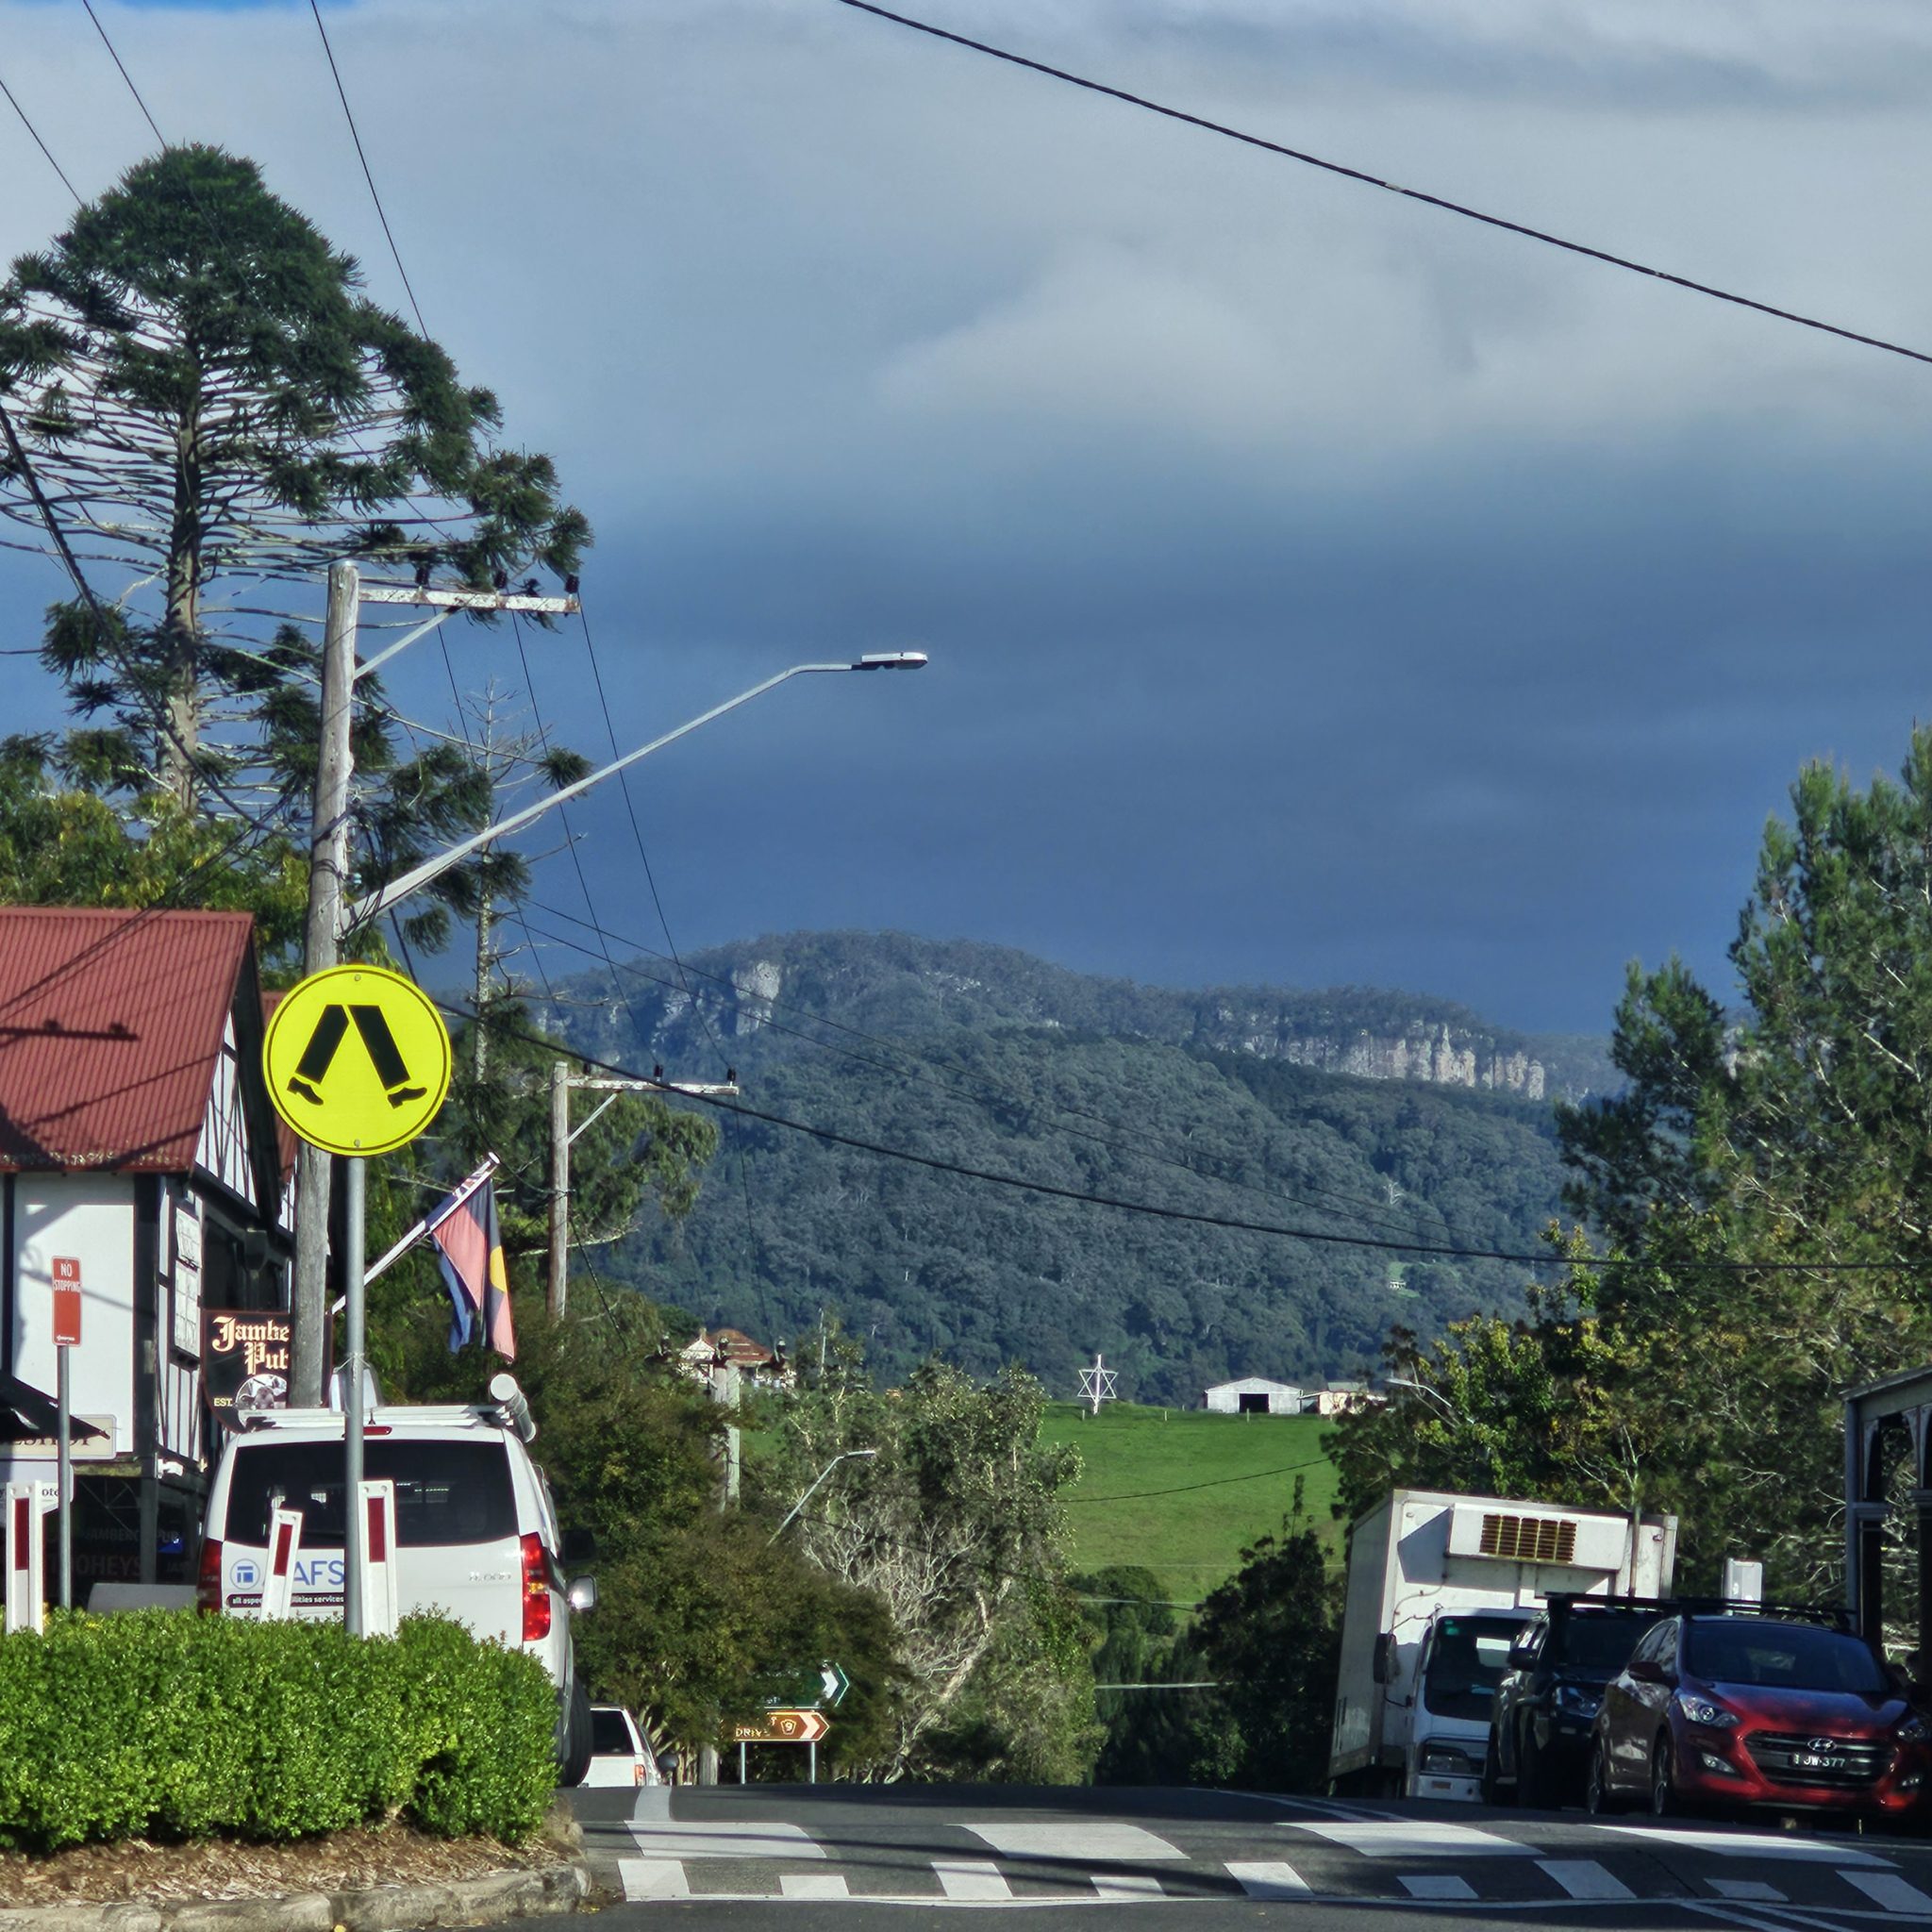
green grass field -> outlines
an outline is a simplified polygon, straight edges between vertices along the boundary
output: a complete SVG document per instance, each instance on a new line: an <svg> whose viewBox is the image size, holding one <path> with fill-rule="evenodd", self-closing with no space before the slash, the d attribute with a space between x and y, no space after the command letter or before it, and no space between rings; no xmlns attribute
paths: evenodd
<svg viewBox="0 0 1932 1932"><path fill-rule="evenodd" d="M1330 1516L1337 1474L1322 1455L1321 1437L1333 1424L1312 1417L1234 1416L1109 1403L1096 1418L1075 1403L1050 1403L1041 1440L1076 1446L1084 1459L1082 1478L1065 1493L1077 1569L1090 1571L1115 1564L1139 1564L1156 1573L1174 1601L1193 1603L1236 1570L1242 1546L1279 1528L1291 1503L1296 1474L1306 1479L1305 1506L1326 1541L1339 1546L1340 1527Z"/></svg>

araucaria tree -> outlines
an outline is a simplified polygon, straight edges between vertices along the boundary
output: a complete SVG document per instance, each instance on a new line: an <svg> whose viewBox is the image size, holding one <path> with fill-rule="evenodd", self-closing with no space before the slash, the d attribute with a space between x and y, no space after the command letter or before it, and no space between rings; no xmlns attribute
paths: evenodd
<svg viewBox="0 0 1932 1932"><path fill-rule="evenodd" d="M77 598L52 609L43 652L82 714L105 725L87 735L93 761L135 792L160 788L190 808L207 780L266 782L295 807L307 798L286 711L303 696L314 652L292 628L264 635L264 584L295 579L304 611L318 607L325 565L341 557L445 570L476 588L534 566L570 573L590 535L583 517L560 501L550 458L495 445L500 409L491 391L463 384L446 352L366 296L357 264L266 187L255 164L208 145L168 147L83 210L45 252L22 257L0 290L0 398L47 501L103 599L98 612ZM0 511L44 536L25 465L0 441Z"/></svg>

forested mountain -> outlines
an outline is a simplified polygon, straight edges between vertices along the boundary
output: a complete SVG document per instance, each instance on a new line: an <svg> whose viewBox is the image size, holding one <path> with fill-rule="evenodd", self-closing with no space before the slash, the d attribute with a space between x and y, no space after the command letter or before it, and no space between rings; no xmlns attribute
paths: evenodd
<svg viewBox="0 0 1932 1932"><path fill-rule="evenodd" d="M1528 1250L1556 1208L1559 1177L1547 1103L1519 1095L1604 1083L1599 1045L1507 1034L1445 1003L1388 992L1167 991L1073 974L1001 947L841 934L786 936L695 956L679 970L651 958L559 985L548 1020L586 1053L678 1077L716 1079L730 1066L759 1111L944 1162L1198 1214L1351 1238L1483 1249ZM970 1180L753 1121L726 1119L724 1146L682 1229L650 1228L595 1255L598 1267L698 1316L782 1339L834 1308L889 1375L937 1351L981 1374L1020 1358L1069 1392L1075 1364L1103 1349L1125 1396L1191 1403L1208 1383L1249 1373L1303 1381L1370 1366L1391 1322L1429 1330L1475 1307L1517 1306L1527 1271L1514 1263L1434 1257L1134 1215ZM1324 1071L1350 1055L1401 1071L1367 1078Z"/></svg>

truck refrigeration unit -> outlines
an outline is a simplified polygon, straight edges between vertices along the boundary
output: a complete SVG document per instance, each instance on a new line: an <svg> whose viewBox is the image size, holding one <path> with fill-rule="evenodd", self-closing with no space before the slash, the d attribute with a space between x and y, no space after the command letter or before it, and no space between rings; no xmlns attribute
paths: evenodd
<svg viewBox="0 0 1932 1932"><path fill-rule="evenodd" d="M1329 1773L1333 1790L1369 1794L1478 1799L1493 1689L1507 1666L1512 1639L1552 1591L1656 1599L1670 1592L1675 1555L1676 1519L1400 1489L1353 1523L1348 1537L1346 1593Z"/></svg>

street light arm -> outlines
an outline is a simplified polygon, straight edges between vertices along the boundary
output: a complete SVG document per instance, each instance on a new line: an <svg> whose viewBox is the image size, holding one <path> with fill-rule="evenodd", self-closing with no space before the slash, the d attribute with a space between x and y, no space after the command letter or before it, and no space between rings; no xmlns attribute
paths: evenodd
<svg viewBox="0 0 1932 1932"><path fill-rule="evenodd" d="M842 663L811 663L792 666L719 705L584 777L489 825L480 832L425 861L384 887L348 906L341 916L339 937L376 918L479 850L531 824L547 812L564 805L629 766L797 675L891 668L919 668L926 661L923 653L893 653L864 658Z"/></svg>
<svg viewBox="0 0 1932 1932"><path fill-rule="evenodd" d="M847 1459L867 1459L877 1457L878 1452L875 1447L843 1452L833 1457L820 1473L804 1494L788 1513L768 1541L768 1548L774 1546L839 1464Z"/></svg>

